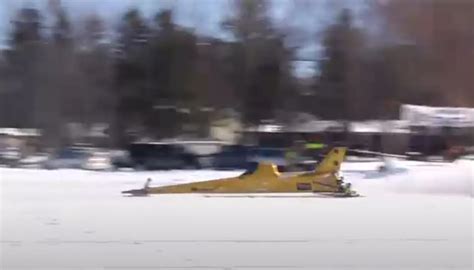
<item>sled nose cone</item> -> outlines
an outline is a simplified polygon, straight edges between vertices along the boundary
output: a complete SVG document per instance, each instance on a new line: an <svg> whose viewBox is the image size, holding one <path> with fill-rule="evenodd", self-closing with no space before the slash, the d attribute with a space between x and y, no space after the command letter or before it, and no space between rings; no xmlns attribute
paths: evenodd
<svg viewBox="0 0 474 270"><path fill-rule="evenodd" d="M144 189L134 189L136 190L132 190L122 191L122 194L133 196L146 196L148 195L148 191Z"/></svg>

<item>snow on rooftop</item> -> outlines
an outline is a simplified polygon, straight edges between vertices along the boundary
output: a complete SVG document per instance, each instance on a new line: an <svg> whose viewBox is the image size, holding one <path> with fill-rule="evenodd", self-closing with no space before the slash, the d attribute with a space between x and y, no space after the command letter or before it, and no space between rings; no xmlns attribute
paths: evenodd
<svg viewBox="0 0 474 270"><path fill-rule="evenodd" d="M350 122L350 131L357 133L410 133L407 121L393 120L387 120L383 121L376 120L370 121Z"/></svg>
<svg viewBox="0 0 474 270"><path fill-rule="evenodd" d="M474 108L452 107L435 107L405 104L400 107L400 119L407 121L414 126L423 126L436 127L440 126L459 127L474 127Z"/></svg>
<svg viewBox="0 0 474 270"><path fill-rule="evenodd" d="M17 137L28 136L40 136L41 134L41 132L37 129L27 129L9 128L0 128L0 135L4 135Z"/></svg>

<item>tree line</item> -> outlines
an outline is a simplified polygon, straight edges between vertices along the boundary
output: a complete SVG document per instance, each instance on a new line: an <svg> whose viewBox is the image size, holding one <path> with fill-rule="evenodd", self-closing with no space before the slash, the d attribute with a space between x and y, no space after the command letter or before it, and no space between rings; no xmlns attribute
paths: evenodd
<svg viewBox="0 0 474 270"><path fill-rule="evenodd" d="M200 35L190 29L177 24L172 10L161 9L151 18L147 18L137 9L131 8L124 13L111 33L101 16L92 14L74 23L60 2L53 2L47 11L22 7L13 16L8 44L0 53L0 126L38 128L43 129L45 144L55 146L64 143L64 124L74 122L88 125L99 122L111 124L108 132L117 146L126 143L131 133L154 137L171 137L184 132L192 132L199 136L206 136L211 121L231 115L238 118L245 125L254 125L266 120L292 122L298 113L309 113L323 119L352 120L397 118L399 105L404 103L447 106L474 106L474 85L472 73L474 66L473 2L468 0L438 1L368 1L367 16L358 24L351 9L341 9L335 18L316 36L309 36L310 44L299 44L298 34L317 26L304 25L294 29L275 24L270 13L272 1L256 0L235 0L232 14L220 21L220 29L230 37L226 39ZM317 71L310 77L299 77L294 68L298 60L298 50L303 46L322 48L310 58ZM312 2L296 1L290 12L311 16Z"/></svg>

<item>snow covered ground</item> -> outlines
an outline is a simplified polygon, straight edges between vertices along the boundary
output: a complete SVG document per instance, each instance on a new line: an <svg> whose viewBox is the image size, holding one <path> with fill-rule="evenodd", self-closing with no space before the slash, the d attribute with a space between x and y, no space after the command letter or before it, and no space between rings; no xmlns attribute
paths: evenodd
<svg viewBox="0 0 474 270"><path fill-rule="evenodd" d="M344 164L343 171L346 179L364 197L339 199L305 196L283 195L268 197L181 195L165 195L145 197L123 197L119 191L140 187L147 177L152 177L155 185L201 180L237 175L241 172L211 171L124 172L94 172L74 170L58 170L54 171L0 168L1 206L0 269L254 269L473 269L473 195L474 161L462 160L452 164L445 164L399 161L392 173L380 174L375 171L381 162L353 162Z"/></svg>

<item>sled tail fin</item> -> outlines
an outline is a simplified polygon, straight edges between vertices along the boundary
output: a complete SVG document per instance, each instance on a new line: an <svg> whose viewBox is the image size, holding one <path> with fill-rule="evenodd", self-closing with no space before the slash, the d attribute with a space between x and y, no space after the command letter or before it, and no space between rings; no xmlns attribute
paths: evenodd
<svg viewBox="0 0 474 270"><path fill-rule="evenodd" d="M317 166L315 170L315 173L319 174L334 173L338 172L340 169L341 164L343 161L345 157L347 149L344 147L336 147L331 150Z"/></svg>

